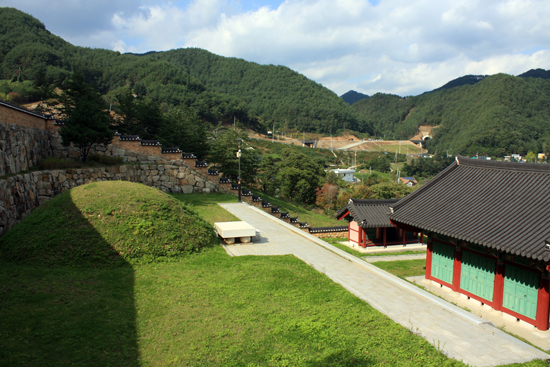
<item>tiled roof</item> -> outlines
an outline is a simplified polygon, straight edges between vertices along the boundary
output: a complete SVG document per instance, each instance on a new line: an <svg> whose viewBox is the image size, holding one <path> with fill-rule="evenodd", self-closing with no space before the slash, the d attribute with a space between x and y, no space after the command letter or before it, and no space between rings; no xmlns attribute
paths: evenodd
<svg viewBox="0 0 550 367"><path fill-rule="evenodd" d="M389 206L399 201L400 199L368 200L350 199L347 205L337 212L336 217L340 219L349 211L350 215L353 217L354 221L358 222L361 227L366 228L389 227L393 227L389 219L390 211Z"/></svg>
<svg viewBox="0 0 550 367"><path fill-rule="evenodd" d="M545 242L550 236L550 165L542 164L515 163L470 159L458 156L456 161L431 180L402 200L391 206L393 213L390 217L393 221L480 245L515 255L546 261L550 260L550 251L546 249Z"/></svg>
<svg viewBox="0 0 550 367"><path fill-rule="evenodd" d="M309 231L311 233L321 233L340 232L346 231L348 230L348 226L335 226L333 227L319 227L311 228L310 226Z"/></svg>

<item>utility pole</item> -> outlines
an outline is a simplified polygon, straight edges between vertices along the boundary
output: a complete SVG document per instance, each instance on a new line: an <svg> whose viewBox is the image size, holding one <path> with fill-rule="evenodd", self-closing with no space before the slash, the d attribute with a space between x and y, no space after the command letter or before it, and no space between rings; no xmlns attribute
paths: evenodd
<svg viewBox="0 0 550 367"><path fill-rule="evenodd" d="M237 154L239 166L238 164L238 201L241 202L241 145L242 139L240 138L236 139L239 140L239 148Z"/></svg>

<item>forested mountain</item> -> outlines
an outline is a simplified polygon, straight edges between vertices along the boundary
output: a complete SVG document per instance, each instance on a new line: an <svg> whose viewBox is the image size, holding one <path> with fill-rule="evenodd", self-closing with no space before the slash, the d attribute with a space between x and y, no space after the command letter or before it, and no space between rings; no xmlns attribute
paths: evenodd
<svg viewBox="0 0 550 367"><path fill-rule="evenodd" d="M540 69L532 69L522 74L518 75L518 77L528 77L537 78L550 79L550 70L546 70L542 69L538 68Z"/></svg>
<svg viewBox="0 0 550 367"><path fill-rule="evenodd" d="M49 32L41 22L29 15L12 8L0 8L0 79L16 82L32 81L35 86L50 85L61 87L71 72L77 70L83 73L87 81L93 84L110 101L114 101L117 93L130 88L134 94L148 98L163 105L164 111L183 104L197 111L200 117L215 124L219 122L232 122L235 116L239 122L260 131L275 123L277 128L326 133L335 133L340 129L351 129L364 132L367 126L345 102L331 91L284 66L261 65L239 59L222 57L201 49L183 49L143 54L122 54L112 51L74 46ZM0 93L6 94L12 91L8 84L0 84Z"/></svg>
<svg viewBox="0 0 550 367"><path fill-rule="evenodd" d="M413 97L403 98L394 95L378 94L353 105L377 134L406 139L415 134L420 125L441 126L434 130L434 135L427 145L430 152L446 152L448 149L450 154L502 156L511 153L550 152L550 80L539 78L523 78L502 74L487 77L475 84L446 89Z"/></svg>
<svg viewBox="0 0 550 367"><path fill-rule="evenodd" d="M446 89L450 89L456 87L458 87L464 85L472 85L477 83L487 77L487 75L466 75L453 80L438 88L433 90L432 92L441 90Z"/></svg>
<svg viewBox="0 0 550 367"><path fill-rule="evenodd" d="M365 94L357 92L353 90L350 90L341 96L341 97L344 101L350 105L362 99L369 98L369 96Z"/></svg>

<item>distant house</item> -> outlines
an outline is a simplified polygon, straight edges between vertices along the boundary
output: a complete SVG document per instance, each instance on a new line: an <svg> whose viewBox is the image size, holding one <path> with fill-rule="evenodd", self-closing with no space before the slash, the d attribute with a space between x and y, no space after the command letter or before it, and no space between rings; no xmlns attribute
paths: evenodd
<svg viewBox="0 0 550 367"><path fill-rule="evenodd" d="M330 170L333 172L342 179L347 182L358 182L357 178L354 177L354 173L357 171L353 169L332 169L334 170Z"/></svg>
<svg viewBox="0 0 550 367"><path fill-rule="evenodd" d="M399 180L399 182L404 184L407 186L412 187L417 185L418 183L414 177L400 177Z"/></svg>
<svg viewBox="0 0 550 367"><path fill-rule="evenodd" d="M422 232L428 239L427 247L426 278L491 307L544 330L549 329L550 290L550 166L540 164L474 160L458 156L455 162L423 186L400 201L390 206L390 221L403 231Z"/></svg>
<svg viewBox="0 0 550 367"><path fill-rule="evenodd" d="M399 201L399 199L377 200L366 200L350 199L347 205L339 210L336 215L337 220L341 220L345 219L349 221L348 228L348 240L351 242L363 247L380 245L385 247L388 245L414 243L418 242L418 233L406 231L396 228L389 220L390 211L389 206Z"/></svg>
<svg viewBox="0 0 550 367"><path fill-rule="evenodd" d="M542 153L538 153L537 155L537 159L540 160L545 160L546 158L546 154Z"/></svg>

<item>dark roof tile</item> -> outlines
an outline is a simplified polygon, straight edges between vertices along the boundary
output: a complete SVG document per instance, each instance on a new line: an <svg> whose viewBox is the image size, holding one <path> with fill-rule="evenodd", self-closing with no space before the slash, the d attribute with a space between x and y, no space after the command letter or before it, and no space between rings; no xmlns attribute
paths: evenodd
<svg viewBox="0 0 550 367"><path fill-rule="evenodd" d="M361 227L366 228L389 227L393 227L389 219L390 211L389 206L399 201L400 199L365 200L356 199L350 199L347 205L337 212L336 217L340 219L349 211L355 222L358 222Z"/></svg>
<svg viewBox="0 0 550 367"><path fill-rule="evenodd" d="M521 163L514 163L471 159L458 156L455 162L431 180L405 198L391 206L393 213L390 217L393 221L452 237L515 255L546 261L550 261L550 251L546 250L545 242L550 236L550 169L550 165Z"/></svg>

